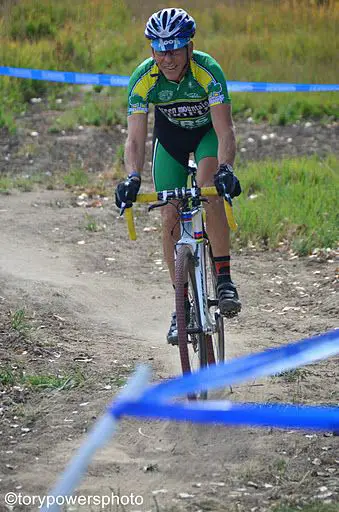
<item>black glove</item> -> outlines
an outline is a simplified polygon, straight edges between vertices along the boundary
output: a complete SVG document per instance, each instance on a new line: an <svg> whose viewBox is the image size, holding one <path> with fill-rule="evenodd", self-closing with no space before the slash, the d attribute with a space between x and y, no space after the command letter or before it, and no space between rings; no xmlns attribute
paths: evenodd
<svg viewBox="0 0 339 512"><path fill-rule="evenodd" d="M225 194L229 194L231 198L238 196L242 192L241 187L238 178L234 175L232 166L228 164L223 164L219 166L218 172L214 176L214 183L218 193L221 196L225 196Z"/></svg>
<svg viewBox="0 0 339 512"><path fill-rule="evenodd" d="M115 202L117 207L121 209L122 203L125 203L126 207L131 207L133 202L135 202L140 188L141 182L141 176L137 173L131 173L125 181L118 184L115 193Z"/></svg>

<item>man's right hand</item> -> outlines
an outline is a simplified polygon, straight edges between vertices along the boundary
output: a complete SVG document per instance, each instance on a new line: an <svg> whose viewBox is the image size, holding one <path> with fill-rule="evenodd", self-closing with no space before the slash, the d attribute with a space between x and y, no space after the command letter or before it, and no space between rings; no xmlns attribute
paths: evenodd
<svg viewBox="0 0 339 512"><path fill-rule="evenodd" d="M117 207L120 209L123 203L127 208L132 206L132 203L136 201L137 195L139 191L141 183L141 178L139 174L140 173L132 172L125 181L118 184L115 193L115 202Z"/></svg>

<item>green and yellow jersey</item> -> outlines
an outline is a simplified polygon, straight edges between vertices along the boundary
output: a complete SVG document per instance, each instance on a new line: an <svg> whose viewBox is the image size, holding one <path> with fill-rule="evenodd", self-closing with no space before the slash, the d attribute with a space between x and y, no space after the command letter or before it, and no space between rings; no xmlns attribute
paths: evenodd
<svg viewBox="0 0 339 512"><path fill-rule="evenodd" d="M220 65L208 54L198 51L193 51L193 55L188 69L185 75L179 83L168 80L160 71L154 59L150 57L138 66L130 78L128 90L128 115L147 113L150 103L155 105L158 110L173 124L185 128L194 129L211 123L210 106L231 102L227 87L226 80Z"/></svg>

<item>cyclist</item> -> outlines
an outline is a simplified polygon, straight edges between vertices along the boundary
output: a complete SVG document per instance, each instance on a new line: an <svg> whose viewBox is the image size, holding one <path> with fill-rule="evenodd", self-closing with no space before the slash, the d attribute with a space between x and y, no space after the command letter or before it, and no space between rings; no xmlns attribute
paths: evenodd
<svg viewBox="0 0 339 512"><path fill-rule="evenodd" d="M232 197L241 194L240 184L232 169L236 151L236 142L231 110L231 103L224 74L218 63L208 54L194 50L192 41L196 28L195 20L181 8L165 8L153 14L146 23L145 35L151 42L152 56L139 65L130 78L128 92L128 133L125 149L125 167L129 177L123 182L118 184L115 195L118 208L124 202L128 207L135 201L141 182L141 175L144 165L148 107L150 103L155 104L155 116L153 136L152 173L156 191L186 186L189 154L193 153L198 167L197 178L199 187L215 185L220 196L226 192ZM224 316L233 316L241 310L241 303L230 273L230 251L229 230L221 197L216 196L205 205L208 236L211 242L218 279L217 291L220 311ZM164 256L168 265L173 286L175 282L174 245L179 237L177 213L172 205L162 207L163 244ZM173 312L167 339L170 344L177 344L176 316Z"/></svg>

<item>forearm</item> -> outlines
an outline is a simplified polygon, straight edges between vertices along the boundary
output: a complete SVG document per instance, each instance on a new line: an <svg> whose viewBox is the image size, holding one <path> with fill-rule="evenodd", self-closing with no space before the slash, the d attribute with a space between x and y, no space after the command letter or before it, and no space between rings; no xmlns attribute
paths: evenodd
<svg viewBox="0 0 339 512"><path fill-rule="evenodd" d="M235 131L233 126L229 126L226 130L224 130L222 134L218 136L218 161L219 165L224 164L231 164L233 167L236 153L236 144Z"/></svg>
<svg viewBox="0 0 339 512"><path fill-rule="evenodd" d="M145 143L132 138L127 137L126 144L125 143L124 161L126 173L129 174L133 171L137 171L141 174L144 166L145 154Z"/></svg>

